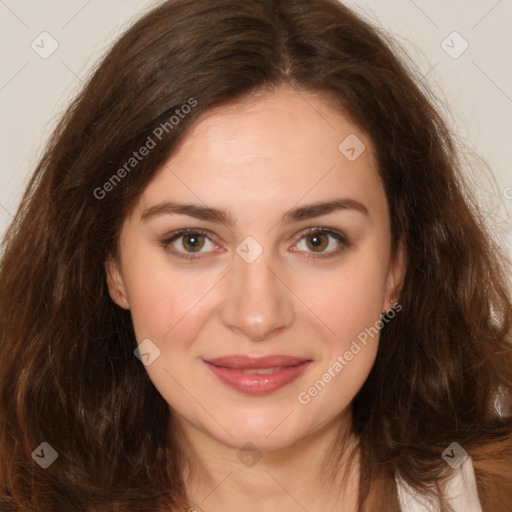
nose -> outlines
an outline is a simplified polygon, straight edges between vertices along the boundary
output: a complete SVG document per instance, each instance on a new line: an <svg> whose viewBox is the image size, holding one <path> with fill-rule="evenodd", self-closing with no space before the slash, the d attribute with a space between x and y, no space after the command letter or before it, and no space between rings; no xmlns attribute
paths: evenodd
<svg viewBox="0 0 512 512"><path fill-rule="evenodd" d="M265 257L265 251L257 260L251 263L247 263L239 257L234 269L229 273L226 285L226 297L220 308L220 317L225 326L231 330L253 341L264 341L269 339L291 326L295 318L295 312L293 300L293 294L287 287L279 273L269 267L271 262Z"/></svg>

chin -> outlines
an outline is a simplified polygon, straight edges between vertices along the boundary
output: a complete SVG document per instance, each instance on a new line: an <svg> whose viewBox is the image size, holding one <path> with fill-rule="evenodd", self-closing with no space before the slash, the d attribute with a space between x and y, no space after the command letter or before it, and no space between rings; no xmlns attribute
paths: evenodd
<svg viewBox="0 0 512 512"><path fill-rule="evenodd" d="M247 413L236 411L229 419L225 416L221 424L226 425L229 434L215 424L215 432L209 432L221 442L238 450L249 442L262 452L267 452L285 449L306 435L304 427L300 430L296 424L297 419L293 410L286 411L282 410L266 413L259 411L254 411Z"/></svg>

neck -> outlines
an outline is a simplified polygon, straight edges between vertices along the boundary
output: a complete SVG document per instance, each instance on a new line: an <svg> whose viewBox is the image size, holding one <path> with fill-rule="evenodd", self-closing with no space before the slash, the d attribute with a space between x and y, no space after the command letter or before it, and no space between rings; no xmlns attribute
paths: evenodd
<svg viewBox="0 0 512 512"><path fill-rule="evenodd" d="M318 431L279 450L265 452L245 451L223 444L184 420L180 422L178 438L188 464L183 469L183 478L193 509L204 512L213 512L240 509L241 503L245 512L262 512L268 510L278 510L286 512L306 510L310 512L338 510L341 502L345 512L355 511L357 507L359 476L359 457L349 458L350 451L357 448L357 440L351 430L352 418L350 409Z"/></svg>

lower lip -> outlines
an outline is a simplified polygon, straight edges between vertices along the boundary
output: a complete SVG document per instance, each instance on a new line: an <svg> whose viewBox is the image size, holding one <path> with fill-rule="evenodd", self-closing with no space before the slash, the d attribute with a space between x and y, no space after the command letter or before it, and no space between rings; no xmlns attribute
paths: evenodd
<svg viewBox="0 0 512 512"><path fill-rule="evenodd" d="M245 373L235 369L231 368L216 366L206 361L204 362L209 368L223 383L240 392L251 395L266 395L276 391L297 379L305 370L311 361L306 361L296 366L284 367L272 373L267 374Z"/></svg>

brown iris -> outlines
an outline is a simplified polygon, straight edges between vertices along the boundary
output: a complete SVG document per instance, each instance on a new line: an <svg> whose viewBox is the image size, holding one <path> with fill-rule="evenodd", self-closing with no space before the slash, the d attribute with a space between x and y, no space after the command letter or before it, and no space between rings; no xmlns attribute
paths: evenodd
<svg viewBox="0 0 512 512"><path fill-rule="evenodd" d="M315 233L308 235L306 239L308 247L314 251L320 252L327 247L328 243L328 238L326 234L320 233Z"/></svg>
<svg viewBox="0 0 512 512"><path fill-rule="evenodd" d="M190 252L198 252L204 245L204 235L199 234L195 233L188 234L183 237L182 244L185 249Z"/></svg>

